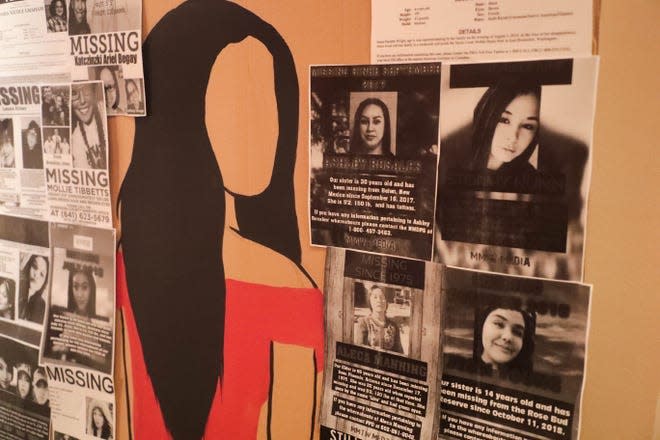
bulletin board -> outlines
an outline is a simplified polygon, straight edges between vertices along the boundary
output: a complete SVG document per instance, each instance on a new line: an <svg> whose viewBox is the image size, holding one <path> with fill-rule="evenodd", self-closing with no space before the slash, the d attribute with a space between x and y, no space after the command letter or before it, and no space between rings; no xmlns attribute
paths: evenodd
<svg viewBox="0 0 660 440"><path fill-rule="evenodd" d="M625 3L609 2L601 8L594 43L601 57L585 265L585 281L594 285L586 380L583 399L581 435L583 439L621 438L646 439L653 435L659 384L660 357L657 345L657 311L660 305L656 287L660 281L656 267L658 234L653 221L660 213L652 191L660 184L657 171L660 167L654 144L657 137L655 102L660 89L660 64L648 51L660 43L660 33L655 26L660 18L660 4L637 0ZM370 2L366 0L329 2L288 0L276 3L246 0L237 3L274 27L290 49L299 88L296 160L293 168L296 222L301 244L300 265L278 252L277 244L255 242L238 233L240 220L236 215L236 199L264 192L277 172L276 138L284 128L278 127L273 58L260 40L252 37L224 48L211 68L204 111L205 126L227 191L223 254L225 279L268 286L306 289L323 285L325 250L309 246L308 209L308 97L310 64L357 64L369 62ZM322 374L317 374L313 347L282 343L273 345L264 360L275 366L268 396L255 410L258 415L257 438L308 438L319 434L313 427ZM120 187L132 161L135 120L127 117L114 117L109 120L113 204L117 204ZM129 439L129 423L139 423L141 416L127 410L135 401L131 372L130 345L135 343L128 336L119 348L116 372L119 429L117 438ZM154 28L181 0L143 0L143 37L147 37ZM271 319L290 319L288 312L273 305ZM119 328L130 333L130 324L118 319ZM145 60L145 79L148 83L152 66ZM169 105L176 109L179 104L173 92ZM120 218L115 217L115 225L121 230ZM183 75L180 83L190 81Z"/></svg>

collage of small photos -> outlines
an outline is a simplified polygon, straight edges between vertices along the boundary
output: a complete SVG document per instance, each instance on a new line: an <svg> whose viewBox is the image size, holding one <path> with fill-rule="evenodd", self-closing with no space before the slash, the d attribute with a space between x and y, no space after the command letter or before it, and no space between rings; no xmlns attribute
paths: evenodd
<svg viewBox="0 0 660 440"><path fill-rule="evenodd" d="M0 64L0 275L0 438L73 440L115 438L117 422L114 377L116 236L113 228L111 204L108 117L113 115L146 116L141 47L141 1L131 0L112 2L76 0L22 0L0 3L0 12L4 29L16 37L0 40L0 48L6 55Z"/></svg>
<svg viewBox="0 0 660 440"><path fill-rule="evenodd" d="M324 294L326 319L325 373L321 403L321 439L578 440L579 434L592 287L582 282L588 195L591 177L592 140L599 61L591 50L592 2L556 2L523 7L535 10L524 16L516 15L522 1L497 8L498 18L486 17L480 8L468 10L457 2L372 1L371 65L318 65L310 67L309 150L310 189L309 204L311 245L327 247ZM579 20L541 20L558 9ZM535 38L549 32L562 38Z"/></svg>

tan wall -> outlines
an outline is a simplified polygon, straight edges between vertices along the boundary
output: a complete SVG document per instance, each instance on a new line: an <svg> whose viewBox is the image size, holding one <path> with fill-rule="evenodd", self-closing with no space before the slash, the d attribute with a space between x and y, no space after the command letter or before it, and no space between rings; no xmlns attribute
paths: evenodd
<svg viewBox="0 0 660 440"><path fill-rule="evenodd" d="M582 417L582 439L651 439L659 386L658 312L660 308L658 257L658 235L660 164L657 142L659 133L658 104L660 96L660 63L657 58L660 41L660 3L656 0L610 1L602 4L599 51L602 57L594 145L593 178L589 209L586 262L586 281L594 284L594 290L587 378ZM296 63L301 91L299 141L296 174L297 211L303 246L303 264L318 282L322 282L324 251L308 246L307 209L307 126L308 65L327 63L367 63L369 59L369 0L283 0L276 2L244 0L238 2L272 24L289 44ZM247 41L220 55L230 62L219 64L213 70L207 100L207 123L211 140L221 139L236 148L216 149L228 187L236 191L257 192L268 179L274 147L274 105L270 88L262 85L272 84L272 69L259 43ZM307 282L290 264L268 250L240 239L227 230L224 250L228 277L275 285L304 286ZM129 163L134 122L129 118L113 118L111 124L114 196ZM144 34L148 33L159 19L181 0L144 0ZM226 81L214 82L226 64L234 66ZM253 89L245 86L246 82L261 85ZM211 106L208 102L224 102L222 106ZM228 226L234 222L229 208ZM231 63L231 59L241 59L241 63Z"/></svg>

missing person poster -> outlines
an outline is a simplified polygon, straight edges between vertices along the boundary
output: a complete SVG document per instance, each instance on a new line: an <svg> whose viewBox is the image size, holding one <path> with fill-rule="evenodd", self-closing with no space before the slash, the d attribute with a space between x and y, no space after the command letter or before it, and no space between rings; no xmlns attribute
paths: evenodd
<svg viewBox="0 0 660 440"><path fill-rule="evenodd" d="M311 66L310 131L310 211L312 244L356 249L427 260L431 260L433 248L433 220L437 163L440 86L440 63L403 65Z"/></svg>
<svg viewBox="0 0 660 440"><path fill-rule="evenodd" d="M56 438L115 438L114 428L116 419L113 375L115 312L115 239L114 230L92 228L86 226L52 223L50 229L52 249L53 274L50 304L41 351L41 357L50 385L52 404L52 423Z"/></svg>
<svg viewBox="0 0 660 440"><path fill-rule="evenodd" d="M14 82L20 77L32 82L48 80L67 81L71 79L67 61L67 41L66 24L67 10L64 0L20 0L16 1L0 1L0 70L0 81L6 81Z"/></svg>
<svg viewBox="0 0 660 440"><path fill-rule="evenodd" d="M574 59L443 65L441 112L441 140L436 217L436 260L449 265L519 275L578 281L582 279L587 199L590 180L590 167L598 58L589 57Z"/></svg>
<svg viewBox="0 0 660 440"><path fill-rule="evenodd" d="M372 15L371 53L372 63L389 63L464 60L494 60L532 58L550 58L592 55L593 0L557 0L550 2L519 0L472 0L466 1L444 0L411 0L404 2L393 0L374 0L371 7Z"/></svg>
<svg viewBox="0 0 660 440"><path fill-rule="evenodd" d="M0 335L0 438L7 439L22 439L45 440L49 439L50 419L49 387L44 368L38 365L38 348L28 345L7 337Z"/></svg>
<svg viewBox="0 0 660 440"><path fill-rule="evenodd" d="M0 334L38 348L40 344L49 295L52 265L49 249L49 238L48 223L44 221L4 215L0 215Z"/></svg>
<svg viewBox="0 0 660 440"><path fill-rule="evenodd" d="M503 439L576 440L578 436L580 407L584 376L591 287L583 284L492 274L446 267L442 283L444 297L442 331L442 363L439 438L484 440Z"/></svg>
<svg viewBox="0 0 660 440"><path fill-rule="evenodd" d="M98 80L103 82L108 116L122 115L145 116L146 110L142 53L141 22L141 0L71 0L68 12L69 55L71 60L72 80Z"/></svg>
<svg viewBox="0 0 660 440"><path fill-rule="evenodd" d="M86 81L65 85L42 85L41 90L43 103L42 112L44 123L42 138L50 221L55 221L104 227L112 227L110 192L107 119L102 81Z"/></svg>
<svg viewBox="0 0 660 440"><path fill-rule="evenodd" d="M321 406L321 439L374 439L387 440L402 439L417 440L430 438L435 429L437 402L437 380L439 349L441 265L420 261L333 248L329 248L327 253L325 290L326 308L326 342L324 390Z"/></svg>
<svg viewBox="0 0 660 440"><path fill-rule="evenodd" d="M0 215L0 438L17 439L48 439L50 414L48 381L43 367L38 364L39 349L47 307L52 267L49 251L49 240L48 223L40 220Z"/></svg>
<svg viewBox="0 0 660 440"><path fill-rule="evenodd" d="M113 368L115 306L115 241L114 230L100 229L76 225L51 223L51 237L53 272L50 303L42 354L42 362L58 365L84 367L107 374L112 374Z"/></svg>
<svg viewBox="0 0 660 440"><path fill-rule="evenodd" d="M42 127L46 121L42 117L42 102L39 85L0 85L0 213L45 219L47 214L46 187L43 160L43 140Z"/></svg>

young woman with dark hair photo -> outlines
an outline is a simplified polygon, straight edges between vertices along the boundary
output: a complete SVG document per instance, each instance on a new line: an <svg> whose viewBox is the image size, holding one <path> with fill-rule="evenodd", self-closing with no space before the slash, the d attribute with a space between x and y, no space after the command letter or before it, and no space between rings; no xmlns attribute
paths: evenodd
<svg viewBox="0 0 660 440"><path fill-rule="evenodd" d="M369 98L362 101L359 105L355 113L354 118L353 131L351 136L350 149L350 153L362 154L392 156L391 147L391 128L390 113L386 104L381 100L377 98Z"/></svg>
<svg viewBox="0 0 660 440"><path fill-rule="evenodd" d="M494 370L506 372L516 370L521 373L530 374L533 368L534 338L536 323L536 318L535 314L519 308L511 308L503 306L488 306L477 311L477 316L475 316L473 361L478 365L487 366Z"/></svg>
<svg viewBox="0 0 660 440"><path fill-rule="evenodd" d="M378 285L375 285L370 288L368 297L370 314L357 320L357 329L354 336L354 341L356 344L402 353L404 352L402 346L399 328L397 324L386 316L389 303L382 287Z"/></svg>
<svg viewBox="0 0 660 440"><path fill-rule="evenodd" d="M505 77L489 88L481 98L474 109L471 160L467 167L474 171L485 171L497 173L516 174L535 173L536 169L528 162L537 147L540 122L540 107L541 89L540 85L521 80L514 77Z"/></svg>

